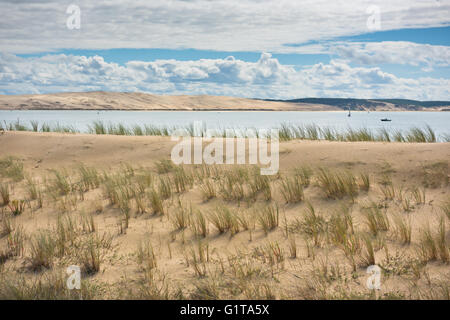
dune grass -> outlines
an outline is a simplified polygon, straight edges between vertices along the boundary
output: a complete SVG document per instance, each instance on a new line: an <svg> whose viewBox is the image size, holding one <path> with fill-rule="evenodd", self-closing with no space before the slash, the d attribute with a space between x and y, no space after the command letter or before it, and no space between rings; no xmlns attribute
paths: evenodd
<svg viewBox="0 0 450 320"><path fill-rule="evenodd" d="M448 140L448 133L438 137L433 129L428 125L422 127L413 127L403 132L397 130L391 131L385 127L377 130L373 130L366 128L353 128L339 129L327 126L323 127L313 124L300 124L282 123L277 127L280 141L288 141L297 139L308 140L320 140L353 142L360 141L401 142L432 143L440 141L444 142ZM195 132L193 123L182 126L170 126L147 124L141 125L135 124L128 126L121 123L106 123L102 121L93 121L88 127L86 132L92 134L107 135L162 136L169 136L176 132L182 133L189 136L206 136L205 128L200 132ZM2 128L7 131L21 131L75 133L82 132L69 125L62 125L58 123L50 125L44 122L40 127L38 121L31 121L29 126L20 122L19 119L14 122L6 123L2 124ZM246 137L247 128L234 129L235 135ZM256 136L260 138L264 136L264 131L255 128L251 128ZM215 130L215 136L222 137L226 136L225 130Z"/></svg>
<svg viewBox="0 0 450 320"><path fill-rule="evenodd" d="M449 213L444 186L434 192L411 183L403 188L396 188L390 203L378 198L383 196L370 182L379 180L376 172L364 173L312 167L306 164L272 177L261 176L257 167L244 166L234 167L177 166L163 160L159 165L142 168L125 165L105 171L81 165L66 170L50 171L47 176L34 177L24 172L25 179L17 183L6 177L0 182L8 185L13 201L18 197L26 199L25 211L15 216L7 206L0 207L0 281L0 297L28 297L27 289L41 297L50 296L69 298L68 293L60 290L57 283L44 281L45 286L52 284L56 288L33 289L33 281L45 275L59 272L70 263L80 266L83 272L82 283L83 298L152 298L165 299L221 297L233 299L256 298L353 298L375 299L377 296L361 295L358 290L365 290L366 267L375 263L383 268L383 283L394 281L401 284L401 298L416 297L421 289L420 297L446 297L434 280L449 263L448 222ZM113 279L115 291L87 286L102 281L123 267L127 272L127 279ZM420 230L415 223L429 212L443 216L439 221L430 218L430 226ZM30 218L46 218L36 231L30 231ZM40 189L44 191L44 208L37 207ZM396 174L385 186L401 185ZM11 282L11 275L17 279L26 274L26 283ZM409 213L403 212L403 200L410 200ZM305 193L298 203L296 187ZM387 294L400 298L400 293L388 290ZM130 245L133 250L120 251ZM206 203L206 193L212 195ZM113 240L118 242L117 252Z"/></svg>

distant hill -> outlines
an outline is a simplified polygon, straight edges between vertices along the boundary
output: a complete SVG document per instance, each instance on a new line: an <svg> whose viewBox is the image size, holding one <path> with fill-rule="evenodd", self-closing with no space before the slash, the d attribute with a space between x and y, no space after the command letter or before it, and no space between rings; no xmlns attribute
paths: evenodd
<svg viewBox="0 0 450 320"><path fill-rule="evenodd" d="M381 109L402 110L421 110L428 109L449 110L450 106L450 101L423 101L403 99L364 99L342 98L302 98L298 99L282 100L267 99L266 101L297 103L316 104L334 106L344 110L377 110Z"/></svg>

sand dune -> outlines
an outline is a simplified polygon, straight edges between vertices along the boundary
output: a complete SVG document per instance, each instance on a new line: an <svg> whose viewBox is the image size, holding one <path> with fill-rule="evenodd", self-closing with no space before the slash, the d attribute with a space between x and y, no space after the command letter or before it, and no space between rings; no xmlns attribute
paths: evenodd
<svg viewBox="0 0 450 320"><path fill-rule="evenodd" d="M262 100L230 97L201 95L203 96L174 96L156 95L141 93L97 92L87 92L85 93L65 93L34 95L0 95L0 109L9 110L86 110L90 109L99 110L255 110L298 111L320 111L341 110L332 106L313 104L260 101Z"/></svg>
<svg viewBox="0 0 450 320"><path fill-rule="evenodd" d="M27 205L22 212L13 214L7 205L1 205L0 234L11 234L0 238L0 297L11 298L12 294L8 289L11 282L23 278L43 281L42 289L30 289L22 284L19 289L29 293L33 299L41 299L51 293L63 298L71 294L58 287L58 276L65 275L65 268L71 264L81 265L86 286L82 298L140 298L175 299L181 296L194 299L319 299L392 298L407 299L448 298L450 231L448 221L441 227L441 222L450 217L447 203L447 218L442 208L449 195L448 174L449 144L356 142L294 141L280 143L280 175L271 176L268 181L271 198L261 192L252 200L251 191L252 171L247 171L250 178L242 180L244 195L240 200L226 198L226 179L233 168L217 168L185 167L195 178L185 191L177 191L174 181L179 168L169 167L167 171L160 170L159 161L169 159L174 143L167 137L127 136L19 132L6 132L0 136L0 185L9 186L10 200L25 199ZM320 185L319 167L327 168L333 172L352 172L360 185L362 172L370 177L370 190L358 187L355 197L329 198ZM303 188L303 200L286 203L282 185L295 177L293 168L313 168L311 183ZM242 218L235 228L220 232L210 215L221 208L228 208L234 217ZM374 262L384 268L380 290L375 292L366 289L366 267ZM44 251L41 260L30 244L46 231L49 241L57 244L58 251ZM278 223L271 231L263 231L262 213L276 204L280 210ZM163 212L158 213L152 195L163 194L163 181L169 181L173 192L162 201ZM428 224L440 253L426 250L423 230ZM351 218L342 238L337 237L337 219L342 222L348 208ZM368 212L377 212L376 219L389 219L388 226L370 224ZM81 164L88 166L89 184L81 183L79 168ZM211 198L204 200L207 182L217 191ZM316 218L308 220L309 203L315 207ZM32 186L43 192L34 201L31 197ZM18 252L8 239L24 245L24 251ZM424 190L424 199L413 198L414 190ZM205 232L199 229L199 216L206 218ZM355 252L349 250L348 241L355 241ZM23 164L24 172L20 178L21 168L13 163ZM90 249L89 243L98 243L96 249ZM90 259L92 252L98 255L98 260ZM391 188L396 191L392 198L388 198ZM234 183L233 192L242 190ZM411 231L409 240L403 231Z"/></svg>

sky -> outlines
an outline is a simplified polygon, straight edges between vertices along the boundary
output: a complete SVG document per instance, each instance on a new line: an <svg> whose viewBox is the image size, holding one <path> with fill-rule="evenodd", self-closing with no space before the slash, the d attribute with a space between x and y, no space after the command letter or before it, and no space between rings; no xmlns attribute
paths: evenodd
<svg viewBox="0 0 450 320"><path fill-rule="evenodd" d="M360 1L338 0L333 1L311 0L115 0L104 1L0 0L0 87L0 94L26 94L97 91L141 92L172 95L221 95L254 98L289 99L306 97L401 98L423 100L450 100L450 0L432 0Z"/></svg>

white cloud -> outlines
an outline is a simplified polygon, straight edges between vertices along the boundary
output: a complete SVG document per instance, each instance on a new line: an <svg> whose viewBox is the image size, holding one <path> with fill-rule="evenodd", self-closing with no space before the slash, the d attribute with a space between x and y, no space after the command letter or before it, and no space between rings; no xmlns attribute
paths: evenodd
<svg viewBox="0 0 450 320"><path fill-rule="evenodd" d="M47 93L52 92L102 90L111 91L138 91L159 94L203 94L266 98L329 97L388 98L404 98L428 100L450 100L450 80L429 78L409 79L397 77L376 67L350 67L345 60L333 60L326 64L320 63L297 70L290 66L284 65L267 53L263 53L257 62L248 62L229 57L225 59L204 59L192 61L160 60L150 62L140 61L130 61L125 66L106 62L99 56L90 57L66 55L48 55L41 57L23 58L10 54L0 54L0 94Z"/></svg>
<svg viewBox="0 0 450 320"><path fill-rule="evenodd" d="M365 11L370 5L380 6L382 30L441 26L449 24L450 3L446 1L400 0L395 1L379 0L338 1L310 0L299 1L295 0L152 0L121 0L95 1L79 0L75 2L81 8L81 30L69 30L66 26L66 20L69 16L66 12L67 6L72 3L53 0L28 1L4 0L0 2L0 10L3 14L0 23L0 51L17 53L44 52L65 48L104 49L111 48L189 48L225 51L245 51L292 52L305 50L305 48L289 47L284 44L303 43L312 40L325 40L340 36L354 35L369 32L366 22L369 16Z"/></svg>
<svg viewBox="0 0 450 320"><path fill-rule="evenodd" d="M383 42L353 43L348 43L336 46L334 50L341 57L360 64L364 64L373 65L386 63L418 66L421 65L428 70L434 66L450 66L450 47L446 46L440 46L398 41L394 42L388 41Z"/></svg>

